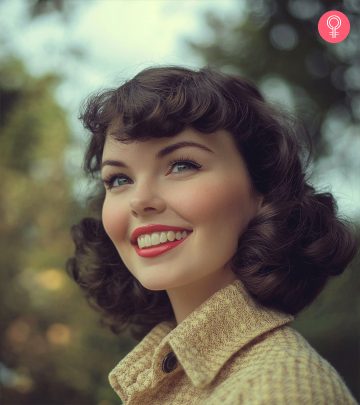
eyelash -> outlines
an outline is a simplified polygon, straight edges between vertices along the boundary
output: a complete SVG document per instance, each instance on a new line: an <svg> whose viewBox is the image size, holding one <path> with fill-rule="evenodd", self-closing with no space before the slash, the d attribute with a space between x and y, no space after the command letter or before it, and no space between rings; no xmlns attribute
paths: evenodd
<svg viewBox="0 0 360 405"><path fill-rule="evenodd" d="M198 170L202 167L201 165L191 159L187 157L180 157L177 159L171 160L168 165L168 169L172 169L176 164L183 164L185 163L191 166L192 166L193 169ZM121 186L113 186L115 179L120 178L125 178L129 179L129 177L124 174L120 173L116 174L112 174L102 180L105 186L108 190L110 190L115 187L116 188Z"/></svg>

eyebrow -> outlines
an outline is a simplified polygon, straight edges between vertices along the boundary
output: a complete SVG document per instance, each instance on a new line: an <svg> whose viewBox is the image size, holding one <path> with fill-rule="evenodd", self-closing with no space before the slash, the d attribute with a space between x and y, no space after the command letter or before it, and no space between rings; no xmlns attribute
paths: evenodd
<svg viewBox="0 0 360 405"><path fill-rule="evenodd" d="M178 149L186 147L196 147L203 150L207 151L211 153L215 153L213 151L204 145L195 142L189 141L183 141L173 144L169 145L157 152L156 157L158 159L160 159ZM124 162L117 160L104 160L101 165L101 170L104 166L108 165L112 166L128 168L128 167Z"/></svg>

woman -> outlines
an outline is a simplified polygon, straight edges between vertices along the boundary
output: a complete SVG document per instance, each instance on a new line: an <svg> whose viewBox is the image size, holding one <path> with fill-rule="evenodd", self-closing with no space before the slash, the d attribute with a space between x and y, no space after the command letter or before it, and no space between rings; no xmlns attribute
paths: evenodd
<svg viewBox="0 0 360 405"><path fill-rule="evenodd" d="M331 193L317 193L306 179L306 144L265 101L257 89L243 78L222 74L207 68L195 71L179 67L148 68L118 88L90 97L81 117L91 136L85 158L85 170L93 176L100 175L104 185L95 200L95 217L84 219L72 229L77 253L68 261L68 268L79 285L84 289L91 304L101 311L116 334L129 326L133 336L141 342L114 368L109 377L111 385L126 404L352 404L356 403L341 377L289 324L300 311L311 303L322 290L330 276L341 274L357 252L355 239L347 225L336 217L336 203Z"/></svg>

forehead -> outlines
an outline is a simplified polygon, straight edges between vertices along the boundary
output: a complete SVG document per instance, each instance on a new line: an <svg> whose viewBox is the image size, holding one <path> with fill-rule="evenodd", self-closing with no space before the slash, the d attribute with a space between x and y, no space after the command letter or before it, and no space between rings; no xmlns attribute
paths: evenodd
<svg viewBox="0 0 360 405"><path fill-rule="evenodd" d="M202 133L192 128L187 128L178 134L171 137L159 138L151 138L145 141L122 142L122 141L116 139L116 135L109 132L106 137L103 153L103 158L116 155L131 154L147 155L154 154L164 147L178 142L187 141L195 142L211 149L215 154L219 155L233 153L238 153L232 136L227 130L219 130L215 132L207 134Z"/></svg>

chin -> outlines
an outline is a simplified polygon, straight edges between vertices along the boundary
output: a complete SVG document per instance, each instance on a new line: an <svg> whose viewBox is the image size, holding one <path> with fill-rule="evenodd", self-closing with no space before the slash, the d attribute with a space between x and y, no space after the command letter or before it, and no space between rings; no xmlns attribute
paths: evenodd
<svg viewBox="0 0 360 405"><path fill-rule="evenodd" d="M146 278L142 277L138 278L137 279L142 286L147 289L153 291L161 291L170 289L178 287L186 283L181 283L181 281L172 279L167 279L162 276L163 277L159 277L152 275L153 276L149 275L151 276Z"/></svg>
<svg viewBox="0 0 360 405"><path fill-rule="evenodd" d="M148 280L146 282L139 280L138 280L143 287L148 290L153 291L161 291L165 290L169 288L169 285L163 282L159 281L159 282Z"/></svg>

